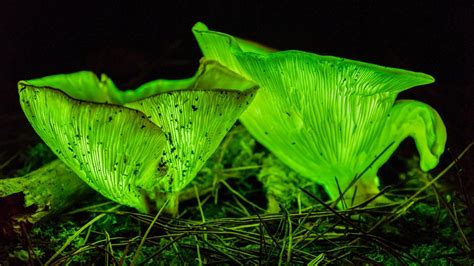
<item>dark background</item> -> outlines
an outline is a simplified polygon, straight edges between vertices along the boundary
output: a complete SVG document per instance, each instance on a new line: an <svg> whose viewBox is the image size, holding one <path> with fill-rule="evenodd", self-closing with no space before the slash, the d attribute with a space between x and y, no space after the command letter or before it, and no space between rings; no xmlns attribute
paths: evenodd
<svg viewBox="0 0 474 266"><path fill-rule="evenodd" d="M121 4L119 0L109 5L99 3L89 4L78 1L64 1L60 3L33 1L27 4L21 1L3 1L0 5L0 129L3 142L22 134L36 138L34 133L22 113L18 102L16 84L18 80L87 69L100 73L107 73L122 89L131 89L144 82L159 78L181 78L193 75L201 54L190 30L195 22L202 21L212 29L260 42L278 49L298 49L321 54L337 56L431 74L437 79L436 83L401 93L400 98L411 98L428 103L438 111L446 123L448 131L448 152L444 155L440 170L473 140L473 64L473 4L467 2L454 4L449 1L414 1L409 5L403 5L397 1L340 1L327 6L313 5L301 5L294 1L261 2L247 5L238 2L221 1L209 4L202 1L175 1L156 1L155 5L135 4ZM459 163L466 185L473 174L472 151ZM34 141L27 137L8 146L6 153L13 153L15 149Z"/></svg>

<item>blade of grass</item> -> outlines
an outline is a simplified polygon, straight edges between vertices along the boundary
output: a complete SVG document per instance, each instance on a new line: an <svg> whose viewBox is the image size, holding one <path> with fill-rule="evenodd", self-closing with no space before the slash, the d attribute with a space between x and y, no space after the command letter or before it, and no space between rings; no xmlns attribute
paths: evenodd
<svg viewBox="0 0 474 266"><path fill-rule="evenodd" d="M289 213L285 207L286 218L287 216L288 233L287 240L288 238L287 256L287 258L286 263L289 264L291 260L292 256L293 240L293 234L291 217L290 217Z"/></svg>
<svg viewBox="0 0 474 266"><path fill-rule="evenodd" d="M168 203L169 202L169 198L168 198L155 216L152 222L147 229L134 255L132 260L131 265L135 265L141 250L145 242L147 237L158 218Z"/></svg>

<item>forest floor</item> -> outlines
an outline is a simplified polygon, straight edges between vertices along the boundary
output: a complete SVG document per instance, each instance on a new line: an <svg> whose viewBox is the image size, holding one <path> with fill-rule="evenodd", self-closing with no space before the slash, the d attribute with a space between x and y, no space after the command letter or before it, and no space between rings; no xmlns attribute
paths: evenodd
<svg viewBox="0 0 474 266"><path fill-rule="evenodd" d="M85 265L199 265L203 264L226 265L326 265L368 264L373 265L472 265L474 235L472 222L469 218L473 211L469 196L459 184L466 175L462 170L463 154L455 154L452 161L439 165L431 174L423 173L418 167L418 158L414 154L411 142L404 143L379 173L383 184L392 187L385 191L385 196L391 199L392 203L377 207L363 206L340 210L325 201L327 197L321 187L303 178L288 168L254 140L242 126L237 125L228 135L219 148L190 186L206 183L210 189L208 193L180 203L178 217L173 218L163 213L152 215L138 213L134 210L111 202L97 194L78 201L63 213L48 217L19 236L0 240L0 265L80 264ZM5 152L0 154L0 178L22 176L56 158L39 138L19 134L1 144L6 152L13 142L27 143L13 153ZM466 145L465 152L472 153L471 145Z"/></svg>

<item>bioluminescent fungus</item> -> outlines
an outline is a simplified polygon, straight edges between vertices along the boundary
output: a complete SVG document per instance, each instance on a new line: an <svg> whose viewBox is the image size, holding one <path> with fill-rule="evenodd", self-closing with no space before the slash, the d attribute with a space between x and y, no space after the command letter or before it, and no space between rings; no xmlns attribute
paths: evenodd
<svg viewBox="0 0 474 266"><path fill-rule="evenodd" d="M19 82L18 87L21 105L29 121L38 134L57 156L91 187L106 197L119 203L133 207L143 212L150 210L146 202L155 201L159 209L165 199L171 198L171 210L176 207L178 192L190 182L221 141L238 117L252 100L257 89L256 84L244 79L215 62L206 61L202 63L196 75L192 78L180 80L158 80L147 83L132 91L119 91L110 79L102 75L100 81L93 73L85 71L71 74L56 75L43 78Z"/></svg>
<svg viewBox="0 0 474 266"><path fill-rule="evenodd" d="M151 121L160 127L163 131L168 143L164 149L163 156L159 164L159 174L163 176L159 181L158 185L161 191L166 191L167 198L179 191L192 180L215 150L240 115L249 105L255 96L258 88L256 84L244 79L227 69L218 66L214 63L205 65L207 71L199 75L186 90L172 90L139 100L125 104L126 107L132 108L146 113ZM154 82L143 85L143 89L156 86Z"/></svg>
<svg viewBox="0 0 474 266"><path fill-rule="evenodd" d="M354 199L354 204L361 203L379 192L377 171L388 159L402 141L409 136L414 139L421 158L420 163L422 170L427 171L435 167L444 150L446 139L446 129L438 113L428 105L415 101L396 101L397 93L415 86L432 83L434 79L430 75L329 56L323 56L300 51L285 51L277 52L223 33L208 30L204 24L198 23L192 28L205 59L217 61L248 79L256 82L261 87L251 106L241 115L240 120L255 138L289 166L306 177L324 186L331 199L336 200L345 192L344 199Z"/></svg>

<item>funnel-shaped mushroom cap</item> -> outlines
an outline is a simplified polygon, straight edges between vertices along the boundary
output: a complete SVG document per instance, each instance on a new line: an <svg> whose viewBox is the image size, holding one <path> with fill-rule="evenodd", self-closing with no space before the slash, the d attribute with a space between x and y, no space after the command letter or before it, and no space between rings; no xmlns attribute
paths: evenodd
<svg viewBox="0 0 474 266"><path fill-rule="evenodd" d="M72 74L52 76L51 79L45 78L28 81L20 81L19 86L19 92L21 105L28 119L36 131L56 155L90 186L108 198L120 203L145 211L144 200L141 192L153 191L153 184L145 181L154 175L167 140L160 128L147 119L142 112L114 105L96 103L92 101L102 102L107 94L98 93L99 99L92 98L95 91L103 92L101 89L104 84L97 80L94 74L87 72L80 72ZM83 100L77 100L67 96L64 92L72 94L76 96L81 95Z"/></svg>
<svg viewBox="0 0 474 266"><path fill-rule="evenodd" d="M240 40L229 35L208 30L201 22L194 26L193 31L200 46L205 58L218 61L232 70L259 84L260 89L254 101L240 119L254 137L288 165L303 175L324 185L333 199L339 196L335 181L336 177L343 191L354 177L364 171L371 163L388 146L392 147L371 168L359 182L359 191L370 193L378 191L376 172L405 137L411 136L418 139L422 145L417 145L421 154L423 167L427 170L435 167L442 152L446 138L444 126L436 112L425 105L417 105L417 110L425 110L427 119L412 120L408 130L395 135L387 131L388 119L398 93L414 86L431 83L435 80L426 74L391 68L336 57L324 56L298 51L287 51L277 52ZM436 145L441 149L419 148L424 145ZM416 138L413 131L418 131ZM431 139L428 142L420 139Z"/></svg>
<svg viewBox="0 0 474 266"><path fill-rule="evenodd" d="M149 115L151 120L162 129L169 143L163 153L163 159L160 166L169 170L163 173L165 177L161 179L160 184L161 188L169 192L179 191L191 181L214 151L240 115L252 101L256 93L257 87L255 83L249 81L226 69L221 67L215 62L202 64L205 71L197 76L194 82L185 90L172 90L137 101L125 104L125 106L139 110Z"/></svg>
<svg viewBox="0 0 474 266"><path fill-rule="evenodd" d="M155 200L161 192L178 191L191 181L207 158L211 155L226 133L253 98L257 86L214 62L204 62L194 77L181 80L158 80L147 83L132 91L119 91L104 74L100 81L93 73L85 71L71 74L58 75L27 81L19 81L19 94L22 107L28 119L36 131L53 151L90 186L105 196L120 203L134 207L141 211L148 210L145 202L149 199Z"/></svg>

